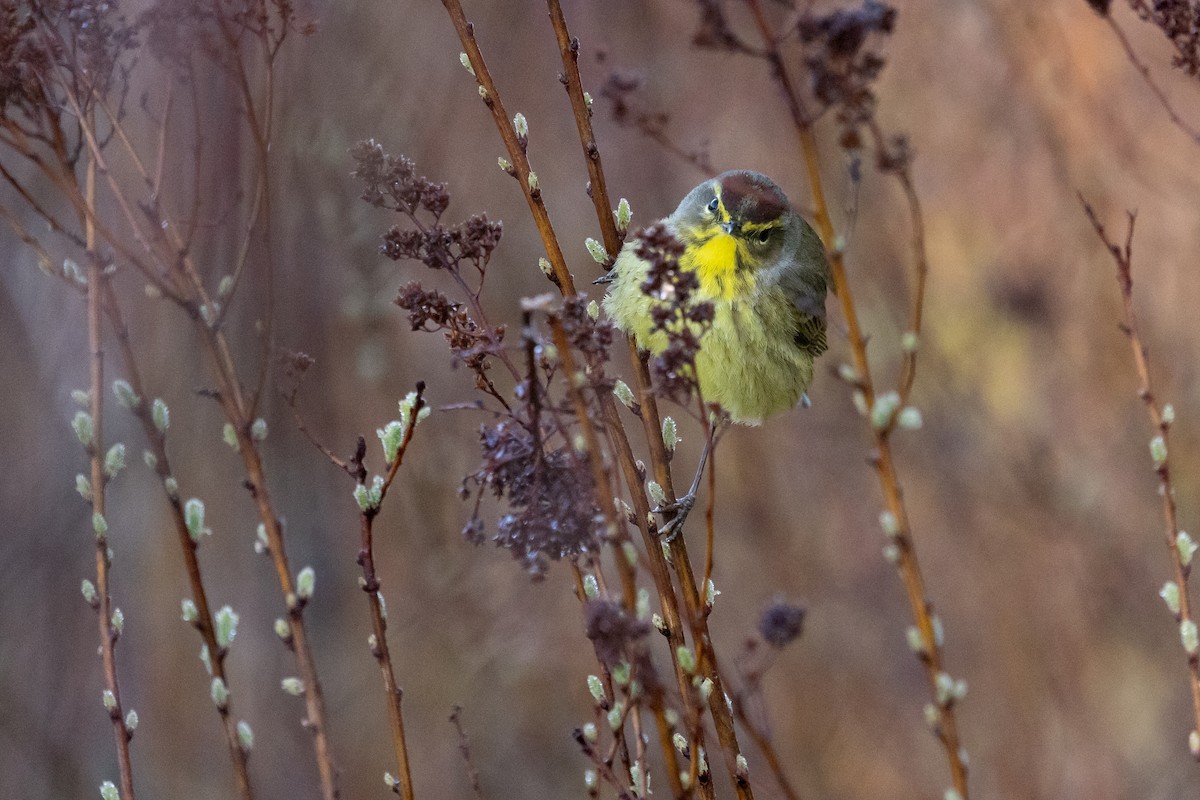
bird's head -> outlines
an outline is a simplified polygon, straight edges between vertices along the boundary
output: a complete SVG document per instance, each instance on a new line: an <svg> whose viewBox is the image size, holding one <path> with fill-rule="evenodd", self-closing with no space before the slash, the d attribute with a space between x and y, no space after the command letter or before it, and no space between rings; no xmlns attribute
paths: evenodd
<svg viewBox="0 0 1200 800"><path fill-rule="evenodd" d="M771 179L757 172L738 170L724 173L695 187L684 199L672 217L677 234L685 243L735 252L740 266L756 270L780 250L797 217L784 193Z"/></svg>

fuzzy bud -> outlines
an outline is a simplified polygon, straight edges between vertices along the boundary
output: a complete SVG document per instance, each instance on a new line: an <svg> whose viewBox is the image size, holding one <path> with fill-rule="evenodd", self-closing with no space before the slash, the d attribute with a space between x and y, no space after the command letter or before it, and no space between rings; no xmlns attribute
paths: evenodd
<svg viewBox="0 0 1200 800"><path fill-rule="evenodd" d="M236 452L240 450L240 444L238 438L236 429L232 423L227 422L223 425L222 434L222 439L228 446Z"/></svg>
<svg viewBox="0 0 1200 800"><path fill-rule="evenodd" d="M100 784L100 795L102 800L120 800L120 794L118 789L112 781L105 781Z"/></svg>
<svg viewBox="0 0 1200 800"><path fill-rule="evenodd" d="M898 427L904 430L915 430L921 428L923 423L921 412L915 406L906 406L900 410L895 421Z"/></svg>
<svg viewBox="0 0 1200 800"><path fill-rule="evenodd" d="M290 626L286 619L281 618L277 618L272 626L275 633L281 640L286 641L290 639L291 635Z"/></svg>
<svg viewBox="0 0 1200 800"><path fill-rule="evenodd" d="M535 196L540 193L540 185L536 172L530 171L527 176L527 182L530 193Z"/></svg>
<svg viewBox="0 0 1200 800"><path fill-rule="evenodd" d="M624 717L624 704L620 701L616 701L607 713L607 720L610 728L615 731L619 729L623 723Z"/></svg>
<svg viewBox="0 0 1200 800"><path fill-rule="evenodd" d="M607 700L602 682L598 676L594 675L588 675L587 682L589 692L597 704L604 704Z"/></svg>
<svg viewBox="0 0 1200 800"><path fill-rule="evenodd" d="M648 495L652 503L657 507L663 507L666 503L666 496L664 491L658 483L650 480L647 484L647 489Z"/></svg>
<svg viewBox="0 0 1200 800"><path fill-rule="evenodd" d="M239 616L229 605L225 605L214 615L215 637L218 645L222 648L228 648L232 643L236 635Z"/></svg>
<svg viewBox="0 0 1200 800"><path fill-rule="evenodd" d="M1167 461L1167 449L1164 437L1160 435L1151 439L1149 447L1153 462L1156 468L1160 467Z"/></svg>
<svg viewBox="0 0 1200 800"><path fill-rule="evenodd" d="M88 604L94 606L98 599L98 593L93 583L87 579L83 579L81 583L81 592L83 597Z"/></svg>
<svg viewBox="0 0 1200 800"><path fill-rule="evenodd" d="M423 403L420 410L416 413L415 422L413 419L413 410L417 404L418 396L417 392L411 390L399 403L400 422L406 430L410 426L414 428L430 415L432 408L427 404Z"/></svg>
<svg viewBox="0 0 1200 800"><path fill-rule="evenodd" d="M694 673L696 667L695 656L689 648L685 646L679 646L676 650L676 659L683 671L688 674Z"/></svg>
<svg viewBox="0 0 1200 800"><path fill-rule="evenodd" d="M614 212L614 217L617 230L620 236L624 237L628 231L632 216L630 204L626 198L622 197L619 201L617 209Z"/></svg>
<svg viewBox="0 0 1200 800"><path fill-rule="evenodd" d="M673 455L679 440L676 421L670 416L664 416L662 420L662 439L668 455Z"/></svg>
<svg viewBox="0 0 1200 800"><path fill-rule="evenodd" d="M92 519L92 524L94 532L97 538L103 538L107 533L108 527L106 519L103 514L97 512L93 512Z"/></svg>
<svg viewBox="0 0 1200 800"><path fill-rule="evenodd" d="M708 579L705 584L705 606L710 609L714 606L716 596L721 595L721 592L715 588L714 582L710 579Z"/></svg>
<svg viewBox="0 0 1200 800"><path fill-rule="evenodd" d="M886 510L880 513L879 519L880 525L883 531L888 538L896 537L900 531L900 525L897 516L891 511Z"/></svg>
<svg viewBox="0 0 1200 800"><path fill-rule="evenodd" d="M297 595L301 601L306 602L312 597L315 586L315 570L310 566L306 566L297 574L296 589Z"/></svg>
<svg viewBox="0 0 1200 800"><path fill-rule="evenodd" d="M227 709L230 692L224 680L219 677L214 677L211 684L210 691L211 698L219 710L223 711Z"/></svg>
<svg viewBox="0 0 1200 800"><path fill-rule="evenodd" d="M126 465L126 449L123 443L118 442L111 446L106 453L104 461L104 472L110 479L114 479Z"/></svg>
<svg viewBox="0 0 1200 800"><path fill-rule="evenodd" d="M474 77L476 74L468 56L467 52L460 52L459 61L465 70Z"/></svg>
<svg viewBox="0 0 1200 800"><path fill-rule="evenodd" d="M86 476L82 474L76 474L75 485L76 490L84 500L90 502L93 496L90 482Z"/></svg>
<svg viewBox="0 0 1200 800"><path fill-rule="evenodd" d="M1179 586L1173 581L1167 581L1159 591L1159 595L1163 600L1172 614L1178 616L1180 612L1180 604L1181 598Z"/></svg>
<svg viewBox="0 0 1200 800"><path fill-rule="evenodd" d="M252 750L254 743L254 735L251 726L243 720L238 722L236 727L239 744L243 752L247 753Z"/></svg>
<svg viewBox="0 0 1200 800"><path fill-rule="evenodd" d="M137 728L139 720L136 710L131 710L126 714L125 721L125 727L127 734L131 735Z"/></svg>
<svg viewBox="0 0 1200 800"><path fill-rule="evenodd" d="M305 688L304 683L299 677L287 677L281 680L281 687L286 694L298 697L304 694Z"/></svg>
<svg viewBox="0 0 1200 800"><path fill-rule="evenodd" d="M1200 650L1200 635L1198 635L1197 626L1194 621L1188 619L1180 622L1180 635L1181 641L1185 650L1189 656L1195 656Z"/></svg>
<svg viewBox="0 0 1200 800"><path fill-rule="evenodd" d="M538 264L540 271L548 277L553 276L553 269L549 260L544 257L539 257Z"/></svg>
<svg viewBox="0 0 1200 800"><path fill-rule="evenodd" d="M126 409L135 410L139 408L141 404L141 399L134 391L131 385L123 379L119 379L113 382L112 389L114 394L119 404Z"/></svg>
<svg viewBox="0 0 1200 800"><path fill-rule="evenodd" d="M211 534L211 530L205 527L205 506L202 500L195 498L191 498L185 503L184 508L185 523L192 541L197 543L202 535Z"/></svg>
<svg viewBox="0 0 1200 800"><path fill-rule="evenodd" d="M600 593L596 577L593 575L589 574L584 576L583 581L583 586L585 597L590 600L598 599Z"/></svg>
<svg viewBox="0 0 1200 800"><path fill-rule="evenodd" d="M623 381L618 379L615 384L613 389L613 393L620 402L628 408L633 409L635 406L635 400L631 388Z"/></svg>
<svg viewBox="0 0 1200 800"><path fill-rule="evenodd" d="M609 264L609 255L602 244L594 238L589 237L585 239L585 246L591 256L598 264L605 265Z"/></svg>
<svg viewBox="0 0 1200 800"><path fill-rule="evenodd" d="M1172 404L1168 404L1164 405L1161 411L1162 424L1168 426L1174 423L1175 419L1175 410Z"/></svg>
<svg viewBox="0 0 1200 800"><path fill-rule="evenodd" d="M1192 559L1197 548L1197 545L1190 535L1185 531L1181 531L1177 534L1175 544L1181 563L1185 568L1190 566Z"/></svg>
<svg viewBox="0 0 1200 800"><path fill-rule="evenodd" d="M80 443L86 448L92 445L94 438L94 426L92 416L84 411L77 411L72 420L71 425Z"/></svg>
<svg viewBox="0 0 1200 800"><path fill-rule="evenodd" d="M124 624L125 618L123 612L120 608L116 608L111 615L110 621L113 629L118 636L123 633Z"/></svg>
<svg viewBox="0 0 1200 800"><path fill-rule="evenodd" d="M193 600L189 598L184 598L181 602L181 619L185 622L191 624L196 622L199 616L197 607Z"/></svg>
<svg viewBox="0 0 1200 800"><path fill-rule="evenodd" d="M518 112L514 115L513 122L513 128L519 145L523 152L526 150L528 145L528 136L529 132L527 120L523 113Z"/></svg>
<svg viewBox="0 0 1200 800"><path fill-rule="evenodd" d="M883 430L891 424L893 416L899 408L900 400L898 393L894 391L889 391L876 397L870 412L870 421L875 430Z"/></svg>
<svg viewBox="0 0 1200 800"><path fill-rule="evenodd" d="M253 422L250 429L251 438L256 441L262 441L266 439L268 434L268 425L264 418L259 417Z"/></svg>
<svg viewBox="0 0 1200 800"><path fill-rule="evenodd" d="M106 711L111 713L117 708L117 703L115 695L111 690L106 689L102 691L102 703Z"/></svg>
<svg viewBox="0 0 1200 800"><path fill-rule="evenodd" d="M151 408L151 416L156 429L161 434L165 433L169 426L169 408L163 400L156 398L153 402Z"/></svg>

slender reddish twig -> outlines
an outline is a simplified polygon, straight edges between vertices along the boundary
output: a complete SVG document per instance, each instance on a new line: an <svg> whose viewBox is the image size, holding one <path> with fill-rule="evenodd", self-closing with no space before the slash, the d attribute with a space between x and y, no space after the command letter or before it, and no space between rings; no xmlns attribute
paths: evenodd
<svg viewBox="0 0 1200 800"><path fill-rule="evenodd" d="M233 709L232 684L226 669L227 648L220 645L216 637L216 629L198 556L198 544L188 531L183 504L178 491L167 490L165 480L174 476L166 445L165 432L156 428L146 391L115 292L110 283L105 282L105 312L114 331L124 366L124 372L135 396L141 401L131 410L140 422L150 451L154 456L154 469L162 483L187 574L193 602L196 608L196 617L192 624L200 634L208 651L211 677L222 680L232 694L225 703L217 706L234 770L238 794L244 800L252 800L253 794L248 773L248 753L242 746Z"/></svg>
<svg viewBox="0 0 1200 800"><path fill-rule="evenodd" d="M109 569L110 563L106 516L105 487L108 477L105 471L105 452L103 446L104 355L101 326L104 285L106 280L97 250L97 233L94 224L84 222L88 261L87 318L89 356L89 411L92 421L92 435L88 447L95 542L96 591L94 605L97 615L102 663L107 693L105 704L110 716L117 753L121 798L135 800L130 746L131 732L126 725L119 685L115 651L115 646L119 632L112 619L113 609L111 598ZM86 165L84 196L94 208L97 164L89 158Z"/></svg>
<svg viewBox="0 0 1200 800"><path fill-rule="evenodd" d="M547 0L550 19L554 29L563 65L563 72L560 76L569 96L580 142L582 146L589 177L588 190L594 205L605 248L610 258L614 259L621 246L622 238L617 230L608 194L599 151L592 128L590 104L585 96L578 65L579 41L570 35L559 0Z"/></svg>
<svg viewBox="0 0 1200 800"><path fill-rule="evenodd" d="M827 247L835 292L840 300L854 364L856 390L863 394L873 445L872 460L884 496L892 553L906 593L920 640L918 651L936 714L934 730L944 750L955 791L962 800L968 800L967 763L960 741L954 709L960 693L944 668L941 638L916 554L913 535L889 439L896 415L878 425L873 420L876 398L864 337L840 248L834 246L837 240L825 195L816 140L810 116L805 113L803 103L759 0L747 0L758 28L775 80L779 83L800 141L802 158L808 173L818 231ZM920 324L920 297L924 288L923 240L917 232L917 283L911 324ZM905 395L911 387L916 360L914 350L902 378ZM914 224L920 224L919 206L913 206Z"/></svg>
<svg viewBox="0 0 1200 800"><path fill-rule="evenodd" d="M1200 759L1200 648L1188 643L1196 640L1196 625L1191 607L1188 584L1191 566L1190 539L1181 542L1177 508L1170 464L1169 436L1172 419L1159 405L1153 388L1147 352L1140 335L1132 294L1132 242L1136 215L1129 212L1127 233L1124 243L1119 245L1111 240L1092 206L1080 195L1084 211L1100 239L1114 260L1122 301L1122 329L1128 337L1139 382L1137 395L1142 400L1155 435L1150 448L1161 495L1165 539L1173 570L1175 591L1164 588L1163 594L1179 625L1186 652L1195 724L1189 743L1193 758ZM1168 594L1177 596L1177 609Z"/></svg>
<svg viewBox="0 0 1200 800"><path fill-rule="evenodd" d="M1169 98L1154 78L1149 68L1138 56L1124 31L1110 13L1104 13L1103 17L1118 40L1130 63L1141 76L1167 114L1170 121L1195 143L1200 144L1200 132L1184 120L1176 111Z"/></svg>
<svg viewBox="0 0 1200 800"><path fill-rule="evenodd" d="M565 295L575 295L574 284L559 242L550 220L537 179L531 168L525 151L527 145L524 139L518 137L512 120L505 109L490 72L475 39L473 25L467 20L459 0L442 0L444 5L457 32L480 90L481 97L491 112L510 159L511 174L517 179L539 232L557 284Z"/></svg>

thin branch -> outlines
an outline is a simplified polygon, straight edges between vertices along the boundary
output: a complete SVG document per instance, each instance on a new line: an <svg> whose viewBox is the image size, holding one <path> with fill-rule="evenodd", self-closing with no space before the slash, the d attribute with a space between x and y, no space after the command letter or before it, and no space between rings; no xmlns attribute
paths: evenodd
<svg viewBox="0 0 1200 800"><path fill-rule="evenodd" d="M103 441L104 356L101 327L103 286L107 279L96 251L97 233L94 225L85 221L88 265L87 315L89 358L90 413L92 421L92 436L88 447L95 542L96 594L94 606L97 613L103 668L107 692L105 705L109 712L117 753L121 798L136 800L129 744L133 733L126 725L119 685L115 653L119 629L113 622L113 609L110 591L110 561L106 517L105 488L107 479ZM90 158L86 166L84 192L90 206L95 200L96 162Z"/></svg>
<svg viewBox="0 0 1200 800"><path fill-rule="evenodd" d="M456 729L460 754L462 755L472 791L477 800L485 800L481 788L479 778L479 773L473 762L470 749L470 743L461 721L462 709L459 705L454 705L450 716L450 720Z"/></svg>
<svg viewBox="0 0 1200 800"><path fill-rule="evenodd" d="M367 596L372 624L371 650L380 668L384 684L395 759L398 770L398 793L406 800L411 800L415 797L402 712L403 692L397 682L386 633L387 623L380 591L380 582L376 574L373 546L373 523L382 506L382 502L403 461L425 403L423 398L424 384L418 383L414 402L396 455L389 465L389 470L380 492L379 504L363 509L360 514L361 542L357 560L362 569L363 580L360 587ZM361 438L355 461L361 465L365 447ZM360 481L366 473L359 470Z"/></svg>
<svg viewBox="0 0 1200 800"><path fill-rule="evenodd" d="M869 425L874 448L871 457L884 496L891 543L889 550L901 578L921 643L918 653L937 715L935 732L943 748L950 771L952 785L962 800L968 800L967 764L959 736L954 708L957 699L953 681L944 669L941 639L920 569L909 519L889 438L896 418L894 413L885 425ZM781 88L799 138L802 157L808 173L818 231L829 249L837 240L824 190L816 139L811 122L759 0L747 0L760 33L772 74ZM869 421L875 407L876 397L867 354L867 343L860 324L841 249L835 248L828 252L833 283L846 321L856 376L856 390L862 393ZM924 288L924 260L918 260L918 274L913 306L916 323L920 320L919 296ZM915 365L915 355L902 378L905 387L911 387ZM919 221L919 206L912 206L915 223Z"/></svg>
<svg viewBox="0 0 1200 800"><path fill-rule="evenodd" d="M198 546L188 530L183 505L178 491L168 488L166 481L174 476L166 446L166 432L159 430L153 419L152 404L147 401L146 388L136 361L128 330L121 313L116 293L109 282L105 282L104 309L115 335L125 368L124 372L134 394L141 401L131 410L140 423L154 460L154 469L163 487L188 577L192 600L196 608L196 617L192 624L201 635L210 656L211 677L221 679L232 691L232 684L225 667L228 649L220 645L216 638L216 629L198 557ZM244 800L252 800L253 794L248 773L248 754L241 744L231 698L217 708L233 765L238 794Z"/></svg>
<svg viewBox="0 0 1200 800"><path fill-rule="evenodd" d="M588 190L594 205L600 227L605 248L611 259L615 259L623 240L617 230L603 172L600 154L592 128L590 104L585 97L578 65L579 40L570 36L559 0L547 0L549 14L555 33L563 65L563 73L559 76L569 96L580 142L582 146L589 176Z"/></svg>
<svg viewBox="0 0 1200 800"><path fill-rule="evenodd" d="M1109 12L1103 15L1105 20L1121 45L1130 63L1141 76L1166 112L1170 121L1195 143L1200 144L1200 131L1198 131L1179 116L1167 95L1157 83L1146 64L1138 56L1124 31Z"/></svg>
<svg viewBox="0 0 1200 800"><path fill-rule="evenodd" d="M1164 586L1164 597L1178 622L1186 650L1189 638L1194 639L1196 628L1189 595L1190 558L1186 562L1180 550L1192 546L1179 529L1175 492L1171 473L1169 439L1172 416L1159 406L1152 384L1146 348L1140 334L1132 297L1132 241L1136 216L1129 212L1127 234L1123 244L1119 245L1111 240L1092 206L1079 194L1084 211L1098 236L1113 259L1122 300L1122 328L1129 340L1139 384L1137 395L1143 402L1155 436L1151 443L1151 452L1159 484L1164 524L1164 538L1172 564L1178 607L1174 607ZM1193 736L1200 730L1200 650L1194 649L1186 654L1195 725ZM1200 761L1200 749L1193 744L1190 748L1194 758ZM1190 638L1186 633L1189 629L1193 633Z"/></svg>
<svg viewBox="0 0 1200 800"><path fill-rule="evenodd" d="M459 0L442 0L444 5L458 34L479 87L481 97L489 109L511 160L512 173L519 183L537 227L553 271L554 280L564 294L573 296L576 292L569 269L549 217L536 176L532 170L525 152L527 143L524 139L519 139L475 39L473 25L467 20Z"/></svg>

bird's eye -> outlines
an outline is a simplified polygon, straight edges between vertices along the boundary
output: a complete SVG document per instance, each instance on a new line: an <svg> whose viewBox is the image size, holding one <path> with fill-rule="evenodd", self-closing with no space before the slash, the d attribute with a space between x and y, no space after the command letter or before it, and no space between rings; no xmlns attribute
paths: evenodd
<svg viewBox="0 0 1200 800"><path fill-rule="evenodd" d="M765 243L769 241L771 234L771 229L765 229L760 232L757 237L758 242Z"/></svg>
<svg viewBox="0 0 1200 800"><path fill-rule="evenodd" d="M714 197L708 204L707 209L713 212L717 211L719 206L719 202L718 198Z"/></svg>

